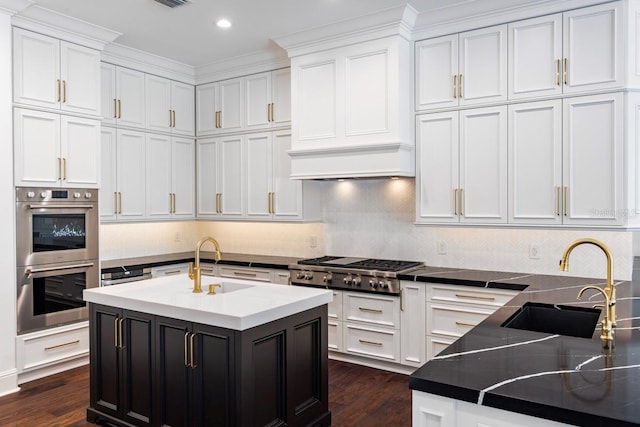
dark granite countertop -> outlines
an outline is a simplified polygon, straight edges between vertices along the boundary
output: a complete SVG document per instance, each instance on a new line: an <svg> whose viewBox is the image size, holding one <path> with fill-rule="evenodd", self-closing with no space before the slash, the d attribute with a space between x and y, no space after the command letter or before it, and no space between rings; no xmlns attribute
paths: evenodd
<svg viewBox="0 0 640 427"><path fill-rule="evenodd" d="M140 257L112 260L101 261L101 269L103 273L119 269L123 266L129 268L151 267L188 262L194 262L195 252L182 252L178 253ZM289 265L295 263L301 258L265 255L238 254L222 252L222 259L216 264L260 268L283 269L288 269ZM215 263L214 256L214 252L206 251L201 251L201 261L206 262Z"/></svg>
<svg viewBox="0 0 640 427"><path fill-rule="evenodd" d="M602 302L602 296L592 291L585 293L581 302L575 298L581 288L589 284L605 285L603 280L563 276L535 275L425 267L400 278L406 280L508 289L524 289L516 297L411 375L409 385L411 389L575 425L596 426L640 425L640 284L635 281L616 281L617 299L617 324L614 351L602 350L599 322L592 338L580 338L507 328L499 326L526 303L533 302L589 307Z"/></svg>

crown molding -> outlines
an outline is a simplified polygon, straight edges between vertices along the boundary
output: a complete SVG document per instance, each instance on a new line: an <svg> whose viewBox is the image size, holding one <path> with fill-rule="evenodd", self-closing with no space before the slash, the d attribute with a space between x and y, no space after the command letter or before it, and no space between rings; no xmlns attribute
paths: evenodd
<svg viewBox="0 0 640 427"><path fill-rule="evenodd" d="M109 43L119 37L121 33L55 12L33 4L21 10L22 11L12 17L12 25L71 42L99 50L102 50Z"/></svg>
<svg viewBox="0 0 640 427"><path fill-rule="evenodd" d="M0 0L0 12L10 15L13 15L25 9L33 4L33 1L29 0Z"/></svg>
<svg viewBox="0 0 640 427"><path fill-rule="evenodd" d="M163 57L116 43L110 43L101 53L102 61L116 65L135 69L150 74L156 75L189 84L195 84L195 71L194 67L186 64Z"/></svg>
<svg viewBox="0 0 640 427"><path fill-rule="evenodd" d="M197 67L195 70L195 80L196 84L203 84L253 74L269 71L290 66L290 61L285 52L276 47L275 49L259 51L246 55L234 57Z"/></svg>
<svg viewBox="0 0 640 427"><path fill-rule="evenodd" d="M408 3L407 5L387 9L359 17L338 22L290 34L272 38L272 40L287 51L289 58L322 50L331 49L384 37L399 35L407 40L411 40L412 31L419 13Z"/></svg>

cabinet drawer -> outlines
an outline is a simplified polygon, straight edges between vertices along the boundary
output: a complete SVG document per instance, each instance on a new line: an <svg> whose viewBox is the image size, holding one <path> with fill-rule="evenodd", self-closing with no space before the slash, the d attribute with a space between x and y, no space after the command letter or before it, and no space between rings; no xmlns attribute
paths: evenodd
<svg viewBox="0 0 640 427"><path fill-rule="evenodd" d="M331 320L343 320L342 312L343 302L343 296L342 292L338 291L333 291L333 299L328 305L328 318Z"/></svg>
<svg viewBox="0 0 640 427"><path fill-rule="evenodd" d="M497 308L501 307L519 293L518 291L498 290L493 289L489 290L467 286L460 286L454 287L435 285L428 287L427 295L431 302L450 302L463 303L473 305L491 306Z"/></svg>
<svg viewBox="0 0 640 427"><path fill-rule="evenodd" d="M490 308L481 308L429 303L427 306L427 317L426 321L427 331L427 335L436 334L455 337L459 337L463 335L492 314L494 310Z"/></svg>
<svg viewBox="0 0 640 427"><path fill-rule="evenodd" d="M175 275L186 274L188 271L188 263L182 263L180 264L175 264L156 267L151 268L151 272L152 278L162 277Z"/></svg>
<svg viewBox="0 0 640 427"><path fill-rule="evenodd" d="M365 294L361 293L347 293L343 293L343 312L346 320L362 322L374 325L396 328L399 328L400 322L400 306L398 297L391 297Z"/></svg>
<svg viewBox="0 0 640 427"><path fill-rule="evenodd" d="M200 265L201 271L201 275L210 276L218 276L218 268L215 264L207 263L201 263Z"/></svg>
<svg viewBox="0 0 640 427"><path fill-rule="evenodd" d="M330 351L334 351L343 352L343 345L342 336L343 338L342 329L342 322L330 320L328 322L328 348Z"/></svg>
<svg viewBox="0 0 640 427"><path fill-rule="evenodd" d="M427 361L431 359L436 356L445 349L457 339L450 337L430 336L426 336L426 351Z"/></svg>
<svg viewBox="0 0 640 427"><path fill-rule="evenodd" d="M21 372L45 366L66 360L88 355L89 349L89 331L88 322L81 322L83 323L17 336L17 343L18 369Z"/></svg>
<svg viewBox="0 0 640 427"><path fill-rule="evenodd" d="M220 277L238 278L256 281L271 282L271 272L267 270L248 268L244 269L240 268L219 266Z"/></svg>
<svg viewBox="0 0 640 427"><path fill-rule="evenodd" d="M400 358L400 342L399 331L395 329L389 329L375 328L350 324L345 324L344 341L347 353L373 357L391 361L399 362Z"/></svg>

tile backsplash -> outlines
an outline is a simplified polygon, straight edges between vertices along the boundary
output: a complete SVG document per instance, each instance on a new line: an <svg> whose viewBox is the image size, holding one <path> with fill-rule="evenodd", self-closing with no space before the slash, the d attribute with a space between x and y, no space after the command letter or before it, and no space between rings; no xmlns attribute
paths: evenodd
<svg viewBox="0 0 640 427"><path fill-rule="evenodd" d="M626 231L614 231L519 228L452 227L415 225L415 188L413 179L367 179L323 182L323 223L309 223L301 224L277 223L202 221L127 224L102 224L101 229L101 259L110 259L187 251L192 250L200 237L210 235L216 238L225 252L289 256L307 258L326 254L378 258L417 260L435 266L557 275L563 274L601 278L606 276L605 256L594 246L580 246L572 252L569 272L558 272L558 262L565 247L577 238L590 237L601 240L609 246L614 256L614 276L619 280L631 279L634 250L634 233Z"/></svg>

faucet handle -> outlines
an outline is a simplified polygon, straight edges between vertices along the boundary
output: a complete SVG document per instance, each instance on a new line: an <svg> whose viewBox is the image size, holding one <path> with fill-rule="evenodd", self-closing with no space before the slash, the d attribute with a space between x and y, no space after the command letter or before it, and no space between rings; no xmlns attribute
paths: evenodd
<svg viewBox="0 0 640 427"><path fill-rule="evenodd" d="M195 276L194 271L194 266L193 262L189 262L188 267L188 277L192 280L193 280Z"/></svg>

